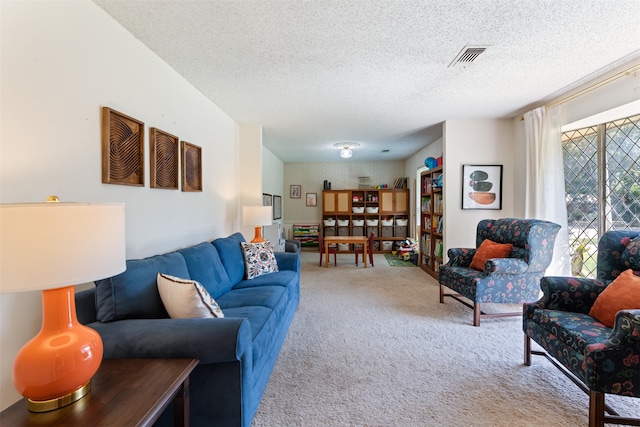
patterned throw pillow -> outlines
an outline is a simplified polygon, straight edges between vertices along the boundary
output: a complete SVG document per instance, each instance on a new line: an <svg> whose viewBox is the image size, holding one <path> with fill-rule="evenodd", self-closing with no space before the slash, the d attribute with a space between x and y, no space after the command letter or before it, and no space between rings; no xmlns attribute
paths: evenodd
<svg viewBox="0 0 640 427"><path fill-rule="evenodd" d="M266 242L254 243L241 242L244 257L245 269L245 275L246 279L252 279L269 273L278 272L278 267L273 250L269 241L264 241Z"/></svg>
<svg viewBox="0 0 640 427"><path fill-rule="evenodd" d="M620 259L620 263L626 267L632 269L636 271L640 270L640 235L629 241L621 255Z"/></svg>
<svg viewBox="0 0 640 427"><path fill-rule="evenodd" d="M512 244L506 243L503 244L495 242L489 239L484 239L476 251L471 261L470 267L483 272L487 260L494 258L507 258L511 254L512 248Z"/></svg>
<svg viewBox="0 0 640 427"><path fill-rule="evenodd" d="M225 316L217 303L200 283L194 280L183 279L165 274L157 273L157 285L160 296L167 311L171 318L221 318Z"/></svg>
<svg viewBox="0 0 640 427"><path fill-rule="evenodd" d="M628 269L623 272L600 293L590 311L589 315L610 328L614 328L615 317L618 311L630 309L640 309L640 277L635 276L632 270Z"/></svg>

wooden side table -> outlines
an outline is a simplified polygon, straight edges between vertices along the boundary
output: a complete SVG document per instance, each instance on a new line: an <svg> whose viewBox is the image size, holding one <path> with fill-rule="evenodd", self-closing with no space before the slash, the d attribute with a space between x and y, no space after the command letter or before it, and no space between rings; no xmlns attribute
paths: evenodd
<svg viewBox="0 0 640 427"><path fill-rule="evenodd" d="M105 359L92 380L90 393L73 404L54 411L42 413L32 413L27 410L28 403L26 399L22 399L0 413L0 426L15 427L55 426L66 427L94 425L135 426L149 426L155 422L173 400L175 407L175 426L189 426L189 376L198 363L198 359Z"/></svg>

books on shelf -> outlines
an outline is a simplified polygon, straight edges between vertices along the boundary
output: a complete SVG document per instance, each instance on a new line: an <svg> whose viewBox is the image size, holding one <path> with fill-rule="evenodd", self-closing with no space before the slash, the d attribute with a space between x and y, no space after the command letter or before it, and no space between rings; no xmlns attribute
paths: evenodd
<svg viewBox="0 0 640 427"><path fill-rule="evenodd" d="M441 239L437 239L435 240L434 251L434 256L439 259L441 259L443 255L443 244Z"/></svg>
<svg viewBox="0 0 640 427"><path fill-rule="evenodd" d="M421 201L421 210L424 211L430 211L431 207L431 197L429 196L422 196Z"/></svg>
<svg viewBox="0 0 640 427"><path fill-rule="evenodd" d="M442 194L437 193L433 195L434 199L434 212L438 213L442 213L443 211L443 199Z"/></svg>

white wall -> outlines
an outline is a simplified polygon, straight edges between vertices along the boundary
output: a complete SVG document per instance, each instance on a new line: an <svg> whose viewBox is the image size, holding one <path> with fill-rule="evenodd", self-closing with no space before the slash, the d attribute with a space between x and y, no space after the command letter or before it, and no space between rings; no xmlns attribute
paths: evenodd
<svg viewBox="0 0 640 427"><path fill-rule="evenodd" d="M120 201L126 203L126 258L137 258L165 252L238 231L239 224L237 124L91 1L1 2L1 60L0 199L2 203L43 201L49 194L56 194L64 201ZM101 184L100 106L108 106L144 122L146 140L149 126L155 126L203 148L203 193L194 193L149 188L148 150L145 154L146 187ZM20 399L10 382L12 361L19 348L38 331L41 320L41 306L39 293L0 294L0 410Z"/></svg>
<svg viewBox="0 0 640 427"><path fill-rule="evenodd" d="M473 120L449 120L445 122L443 135L444 143L444 156L443 163L444 179L443 184L445 217L444 230L444 249L455 247L475 247L475 237L478 222L483 219L494 219L514 216L514 176L516 172L514 162L514 139L513 119L475 119ZM462 167L465 164L503 165L502 210L465 210L461 209L462 185Z"/></svg>
<svg viewBox="0 0 640 427"><path fill-rule="evenodd" d="M282 196L282 208L284 204L285 197L289 195L284 188L284 163L269 150L263 147L262 152L262 192L268 194ZM283 217L273 221L273 225L264 228L264 238L270 241L275 246L276 242L280 242L280 238L283 230L284 216L283 211ZM279 250L285 250L281 246Z"/></svg>

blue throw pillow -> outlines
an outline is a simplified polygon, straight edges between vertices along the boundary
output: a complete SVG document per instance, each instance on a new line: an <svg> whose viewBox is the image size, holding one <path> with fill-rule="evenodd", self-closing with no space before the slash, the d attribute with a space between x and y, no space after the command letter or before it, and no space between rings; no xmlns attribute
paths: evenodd
<svg viewBox="0 0 640 427"><path fill-rule="evenodd" d="M169 317L159 294L157 286L157 274L161 273L184 278L190 278L186 263L182 255L176 252L155 256L139 260L127 260L125 272L107 279L96 281L96 297L97 319L101 322L107 322L126 319L151 318L165 318Z"/></svg>

